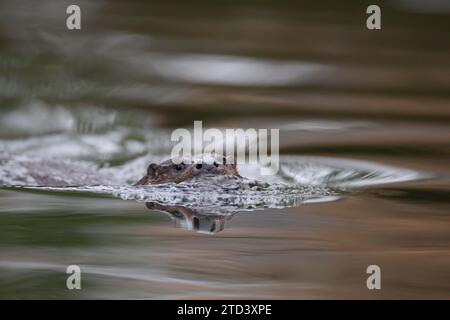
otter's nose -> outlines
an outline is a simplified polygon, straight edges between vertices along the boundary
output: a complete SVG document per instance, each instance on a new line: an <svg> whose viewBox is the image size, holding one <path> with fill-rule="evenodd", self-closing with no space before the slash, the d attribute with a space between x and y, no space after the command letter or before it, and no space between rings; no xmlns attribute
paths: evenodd
<svg viewBox="0 0 450 320"><path fill-rule="evenodd" d="M205 172L213 172L216 168L217 167L212 164L203 163L202 166L201 170Z"/></svg>

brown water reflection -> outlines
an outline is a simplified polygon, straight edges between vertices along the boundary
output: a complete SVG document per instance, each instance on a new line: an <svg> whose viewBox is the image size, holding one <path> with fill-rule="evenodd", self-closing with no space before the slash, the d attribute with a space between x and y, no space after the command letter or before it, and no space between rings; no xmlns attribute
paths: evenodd
<svg viewBox="0 0 450 320"><path fill-rule="evenodd" d="M70 298L82 297L129 298L271 298L280 299L303 298L448 298L449 286L448 275L449 255L448 182L425 182L414 185L400 185L370 190L336 202L303 206L295 208L240 213L228 222L228 227L213 236L170 227L170 222L155 211L150 216L140 203L108 199L95 199L26 194L9 194L9 201L23 203L14 214L3 213L3 219L10 224L2 227L3 242L2 249L2 297L9 297L13 291L17 297ZM84 271L83 290L76 294L60 288L65 283L64 272L67 264L79 264ZM367 291L365 268L371 264L380 264L383 274L382 291ZM25 213L30 203L41 208L48 206L45 213L33 213L34 218ZM83 204L74 212L61 214L61 208L73 208L75 203ZM64 224L69 229L59 230ZM23 218L16 218L21 211Z"/></svg>

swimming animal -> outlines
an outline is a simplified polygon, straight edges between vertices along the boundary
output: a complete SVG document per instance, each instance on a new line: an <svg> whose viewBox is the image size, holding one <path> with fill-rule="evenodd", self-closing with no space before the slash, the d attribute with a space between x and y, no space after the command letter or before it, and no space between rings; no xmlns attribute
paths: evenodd
<svg viewBox="0 0 450 320"><path fill-rule="evenodd" d="M193 157L179 157L167 160L159 164L152 163L147 168L147 172L135 185L161 184L166 183L179 183L199 176L226 175L242 178L239 174L236 165L231 157L227 157L220 155L210 156L212 155L198 155Z"/></svg>

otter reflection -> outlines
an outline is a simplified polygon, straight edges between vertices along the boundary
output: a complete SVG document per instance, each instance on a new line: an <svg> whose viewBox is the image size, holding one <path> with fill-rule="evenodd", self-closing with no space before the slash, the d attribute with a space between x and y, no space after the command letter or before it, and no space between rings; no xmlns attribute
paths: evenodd
<svg viewBox="0 0 450 320"><path fill-rule="evenodd" d="M200 210L181 206L176 206L164 205L154 202L146 202L146 207L151 210L156 210L164 212L170 215L170 216L175 222L175 226L178 227L189 230L193 230L200 233L204 233L213 234L222 231L225 227L226 222L232 218L235 213L234 212L229 214L223 215L212 213L204 213Z"/></svg>

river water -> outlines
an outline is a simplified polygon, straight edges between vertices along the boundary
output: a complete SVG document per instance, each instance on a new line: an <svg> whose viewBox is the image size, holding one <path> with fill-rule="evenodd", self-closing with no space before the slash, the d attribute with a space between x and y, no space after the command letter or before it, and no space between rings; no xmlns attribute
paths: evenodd
<svg viewBox="0 0 450 320"><path fill-rule="evenodd" d="M46 1L33 2L5 0L0 7L0 298L90 299L95 298L195 299L200 298L264 298L279 299L316 298L450 298L450 95L450 7L443 1L386 1L382 8L382 30L370 31L365 28L365 5L358 2L240 2L236 1L160 2L78 1L82 11L82 31L68 31L65 26L67 1ZM174 185L134 187L149 163L168 159L173 143L169 139L174 128L193 129L193 120L202 120L204 128L275 128L280 130L280 170L274 176L263 176L258 165L243 165L238 168L244 180L210 178ZM66 289L66 267L77 264L82 270L82 290ZM367 290L368 265L380 266L382 290Z"/></svg>

